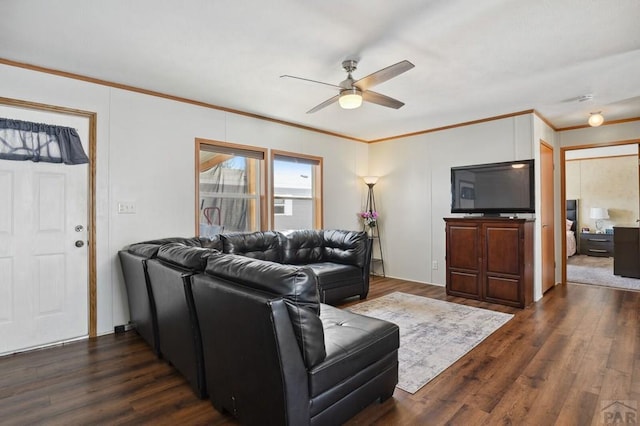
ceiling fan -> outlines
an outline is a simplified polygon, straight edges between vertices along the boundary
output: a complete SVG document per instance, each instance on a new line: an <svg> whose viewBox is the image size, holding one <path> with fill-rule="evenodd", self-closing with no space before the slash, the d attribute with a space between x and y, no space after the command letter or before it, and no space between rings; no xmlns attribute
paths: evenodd
<svg viewBox="0 0 640 426"><path fill-rule="evenodd" d="M404 103L390 97L369 90L370 88L389 80L409 70L415 66L411 63L407 59L377 71L359 80L353 80L352 73L357 69L357 61L352 59L342 61L342 67L348 74L346 79L337 85L289 75L282 75L281 78L292 78L330 86L339 89L339 93L316 106L306 113L313 113L336 102L344 109L354 109L359 107L365 101L392 108L398 109L404 105Z"/></svg>

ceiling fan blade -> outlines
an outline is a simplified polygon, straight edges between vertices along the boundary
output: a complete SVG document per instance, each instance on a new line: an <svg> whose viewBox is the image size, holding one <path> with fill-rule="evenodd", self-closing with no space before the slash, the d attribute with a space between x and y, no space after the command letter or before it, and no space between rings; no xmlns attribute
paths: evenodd
<svg viewBox="0 0 640 426"><path fill-rule="evenodd" d="M393 98L371 91L367 91L362 93L363 99L368 102L374 103L379 105L392 108L397 109L401 108L404 104L404 103Z"/></svg>
<svg viewBox="0 0 640 426"><path fill-rule="evenodd" d="M301 80L310 82L324 85L329 86L335 88L341 89L341 87L333 84L323 82L305 78L288 75L281 75L280 78L289 78Z"/></svg>
<svg viewBox="0 0 640 426"><path fill-rule="evenodd" d="M339 94L332 97L318 105L311 109L312 110L307 111L307 114L313 113L330 105L333 103L337 102L340 96Z"/></svg>
<svg viewBox="0 0 640 426"><path fill-rule="evenodd" d="M377 71L355 82L354 85L363 91L389 80L413 68L414 66L411 62L404 60L400 62Z"/></svg>

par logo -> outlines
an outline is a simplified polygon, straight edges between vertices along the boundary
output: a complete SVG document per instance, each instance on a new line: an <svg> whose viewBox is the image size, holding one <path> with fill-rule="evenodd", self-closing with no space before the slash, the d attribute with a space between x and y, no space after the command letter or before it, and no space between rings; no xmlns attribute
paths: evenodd
<svg viewBox="0 0 640 426"><path fill-rule="evenodd" d="M606 400L601 402L601 409L603 424L607 426L620 425L635 425L638 423L637 408L637 401L629 400Z"/></svg>

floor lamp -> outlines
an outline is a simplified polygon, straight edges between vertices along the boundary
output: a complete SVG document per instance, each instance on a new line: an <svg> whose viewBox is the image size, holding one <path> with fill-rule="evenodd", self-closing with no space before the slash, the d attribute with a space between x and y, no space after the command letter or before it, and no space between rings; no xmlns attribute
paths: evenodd
<svg viewBox="0 0 640 426"><path fill-rule="evenodd" d="M364 176L363 179L366 184L367 184L368 188L368 196L365 211L371 213L376 211L374 194L373 187L377 182L379 178L376 176Z"/></svg>
<svg viewBox="0 0 640 426"><path fill-rule="evenodd" d="M375 276L374 269L374 264L380 263L382 271L382 277L386 276L385 272L383 255L380 235L379 230L379 224L376 223L376 226L370 228L371 232L369 236L371 244L371 255L370 262L371 274ZM363 179L368 187L367 203L364 211L370 214L377 212L375 204L375 198L373 188L379 178L376 176L364 176ZM379 254L379 258L373 256L373 245L377 240Z"/></svg>

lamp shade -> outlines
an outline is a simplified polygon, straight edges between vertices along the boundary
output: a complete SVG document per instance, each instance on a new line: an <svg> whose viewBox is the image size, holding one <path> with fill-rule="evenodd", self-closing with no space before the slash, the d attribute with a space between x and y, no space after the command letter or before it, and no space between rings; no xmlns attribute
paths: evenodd
<svg viewBox="0 0 640 426"><path fill-rule="evenodd" d="M590 218L593 219L599 220L600 219L609 219L608 211L606 208L592 207L590 210Z"/></svg>
<svg viewBox="0 0 640 426"><path fill-rule="evenodd" d="M377 182L379 178L378 176L363 176L362 178L364 182L368 185L375 185Z"/></svg>
<svg viewBox="0 0 640 426"><path fill-rule="evenodd" d="M599 112L595 113L591 113L589 118L588 120L588 124L593 127L597 127L604 123L604 119L603 115Z"/></svg>
<svg viewBox="0 0 640 426"><path fill-rule="evenodd" d="M344 109L354 109L360 107L362 103L362 93L358 88L354 87L350 89L341 90L339 98L339 105Z"/></svg>

